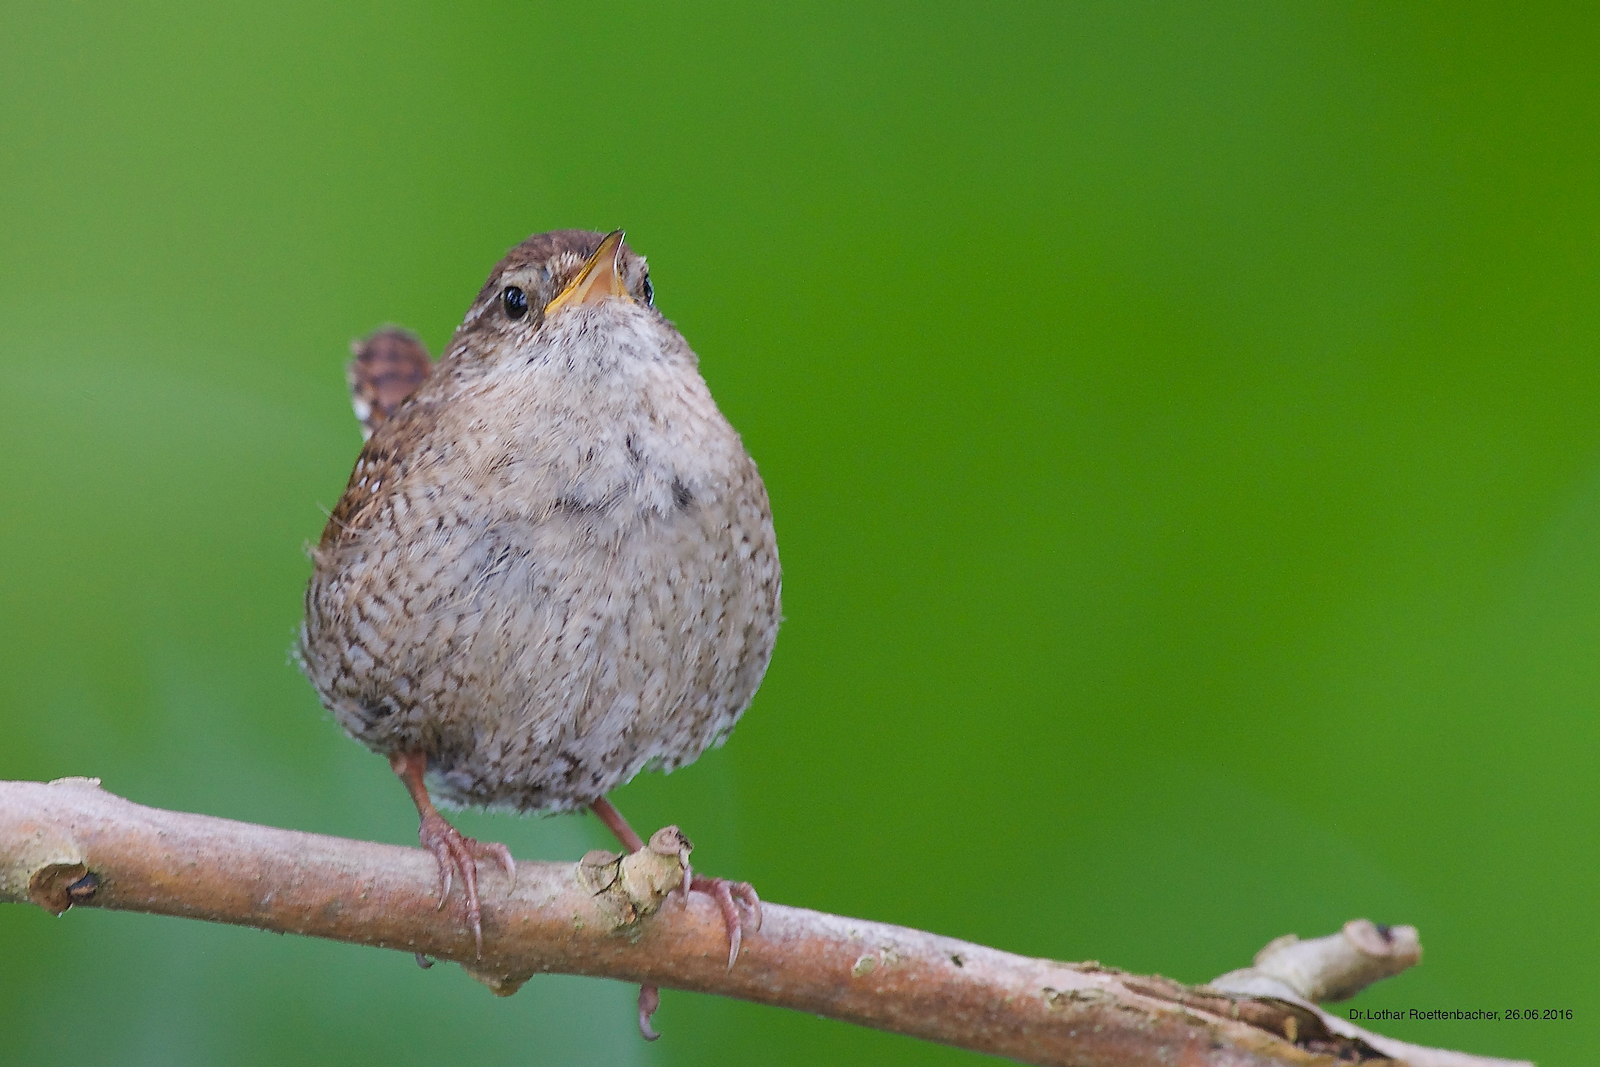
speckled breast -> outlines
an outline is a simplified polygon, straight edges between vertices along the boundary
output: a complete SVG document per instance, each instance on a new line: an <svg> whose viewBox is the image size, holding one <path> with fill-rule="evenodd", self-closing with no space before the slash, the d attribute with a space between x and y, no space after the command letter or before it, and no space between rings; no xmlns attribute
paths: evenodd
<svg viewBox="0 0 1600 1067"><path fill-rule="evenodd" d="M430 784L443 801L523 810L556 810L588 804L649 765L668 770L691 761L726 735L753 697L773 651L779 602L775 541L760 480L743 480L739 495L700 497L683 484L669 513L559 505L536 517L465 496L425 524L396 522L430 503L404 492L355 537L319 548L308 596L303 651L307 672L343 728L378 752L420 749L429 755Z"/></svg>

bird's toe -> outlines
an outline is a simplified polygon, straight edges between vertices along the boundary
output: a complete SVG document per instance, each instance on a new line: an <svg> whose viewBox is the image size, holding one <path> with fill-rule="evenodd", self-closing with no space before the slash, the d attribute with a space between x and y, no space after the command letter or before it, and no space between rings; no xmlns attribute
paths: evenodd
<svg viewBox="0 0 1600 1067"><path fill-rule="evenodd" d="M515 866L509 850L501 843L483 843L463 835L436 812L423 817L419 833L420 842L434 856L440 872L440 905L442 909L455 877L460 879L467 923L473 934L477 957L481 958L483 945L481 910L477 882L477 864L480 859L493 859L501 865L511 880L515 878Z"/></svg>
<svg viewBox="0 0 1600 1067"><path fill-rule="evenodd" d="M660 1003L659 988L653 985L641 985L639 989L638 1002L638 1021L641 1034L646 1041L655 1041L661 1035L652 1028L651 1020Z"/></svg>
<svg viewBox="0 0 1600 1067"><path fill-rule="evenodd" d="M725 879L693 874L688 880L689 891L701 892L711 896L720 909L729 938L729 955L728 966L731 971L735 963L742 945L742 929L743 923L738 904L743 904L753 912L758 930L761 924L761 914L759 897L750 883L736 882Z"/></svg>

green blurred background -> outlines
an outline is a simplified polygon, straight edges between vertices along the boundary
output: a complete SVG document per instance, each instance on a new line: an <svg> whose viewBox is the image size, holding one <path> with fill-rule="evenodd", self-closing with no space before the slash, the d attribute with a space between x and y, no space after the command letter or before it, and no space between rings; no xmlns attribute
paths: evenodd
<svg viewBox="0 0 1600 1067"><path fill-rule="evenodd" d="M1426 963L1355 1002L1368 1007L1570 1007L1574 1022L1393 1024L1386 1032L1416 1041L1575 1065L1600 1050L1595 777L1600 738L1600 34L1592 11L1451 4L1018 5L476 4L124 5L4 5L0 51L0 778L93 774L135 801L344 835L414 844L415 814L383 762L341 736L287 658L314 539L360 445L341 377L349 338L395 320L440 349L496 258L531 231L624 226L770 486L784 560L786 622L766 685L728 746L675 775L640 778L616 797L637 826L684 825L703 867L752 880L768 899L913 925L1022 952L1202 980L1240 965L1274 935L1323 935L1355 915L1421 928ZM499 1001L452 966L422 973L407 956L144 916L0 908L0 1059L144 1064L957 1063L977 1057L787 1012L668 991L653 1047L635 1036L629 987L546 977ZM463 817L462 826L528 857L571 859L608 839L592 818Z"/></svg>

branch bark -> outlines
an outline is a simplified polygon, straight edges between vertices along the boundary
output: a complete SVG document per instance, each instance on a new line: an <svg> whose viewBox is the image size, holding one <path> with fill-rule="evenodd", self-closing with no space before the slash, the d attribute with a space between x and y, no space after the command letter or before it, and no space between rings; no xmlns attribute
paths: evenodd
<svg viewBox="0 0 1600 1067"><path fill-rule="evenodd" d="M680 893L687 842L670 826L631 856L592 851L579 864L520 862L515 884L489 869L483 888L484 954L476 959L472 937L451 909L440 913L434 861L421 850L316 835L140 806L101 790L96 779L72 778L49 783L0 782L0 902L31 902L58 914L78 905L187 917L414 952L456 961L498 995L509 995L535 973L573 973L710 993L799 1010L1035 1064L1113 1067L1152 1063L1202 1067L1322 1066L1375 1061L1422 1067L1532 1067L1519 1063L1406 1045L1361 1030L1318 1008L1315 1000L1343 998L1421 958L1415 930L1352 922L1340 934L1307 942L1281 938L1259 953L1254 966L1193 989L1165 978L1130 975L1095 963L1070 964L1026 957L906 928L769 904L731 971L721 915L710 900Z"/></svg>

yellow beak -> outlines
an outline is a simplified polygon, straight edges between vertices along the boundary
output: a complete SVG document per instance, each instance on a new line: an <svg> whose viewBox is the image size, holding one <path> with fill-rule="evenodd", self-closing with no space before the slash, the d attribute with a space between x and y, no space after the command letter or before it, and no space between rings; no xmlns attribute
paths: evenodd
<svg viewBox="0 0 1600 1067"><path fill-rule="evenodd" d="M547 319L560 308L568 306L594 306L610 297L628 295L622 279L620 267L620 252L624 232L619 229L609 233L572 282L546 306L544 314Z"/></svg>

